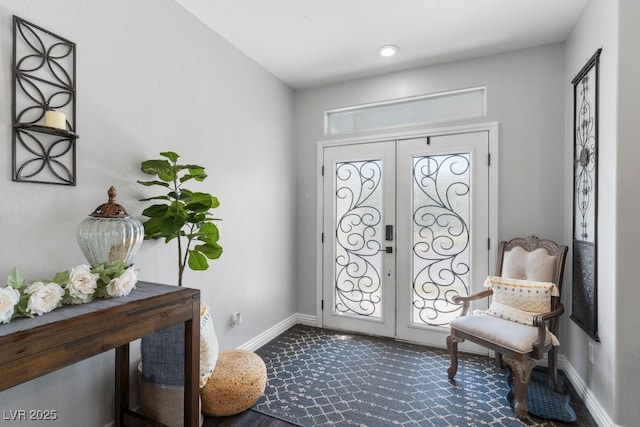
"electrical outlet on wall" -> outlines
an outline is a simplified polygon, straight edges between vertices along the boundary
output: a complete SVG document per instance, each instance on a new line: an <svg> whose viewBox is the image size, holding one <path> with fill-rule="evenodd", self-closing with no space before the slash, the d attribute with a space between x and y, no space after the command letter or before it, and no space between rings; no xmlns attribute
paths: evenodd
<svg viewBox="0 0 640 427"><path fill-rule="evenodd" d="M235 313L233 313L231 317L231 323L233 327L236 327L240 325L242 320L241 313L237 312Z"/></svg>
<svg viewBox="0 0 640 427"><path fill-rule="evenodd" d="M594 363L594 346L593 342L589 342L588 345L588 358L589 362Z"/></svg>

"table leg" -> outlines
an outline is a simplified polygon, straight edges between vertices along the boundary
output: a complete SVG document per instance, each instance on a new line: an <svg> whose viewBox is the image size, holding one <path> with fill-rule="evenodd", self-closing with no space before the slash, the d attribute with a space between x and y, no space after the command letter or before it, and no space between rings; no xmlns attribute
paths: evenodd
<svg viewBox="0 0 640 427"><path fill-rule="evenodd" d="M115 348L115 388L114 427L120 427L124 425L123 420L124 412L130 409L129 394L129 343Z"/></svg>

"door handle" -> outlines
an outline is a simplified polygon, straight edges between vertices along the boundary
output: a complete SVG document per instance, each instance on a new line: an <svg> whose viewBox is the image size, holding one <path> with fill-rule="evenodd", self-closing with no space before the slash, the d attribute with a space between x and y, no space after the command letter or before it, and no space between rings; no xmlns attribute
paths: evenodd
<svg viewBox="0 0 640 427"><path fill-rule="evenodd" d="M385 240L388 241L392 241L394 240L393 225L386 225L385 228Z"/></svg>

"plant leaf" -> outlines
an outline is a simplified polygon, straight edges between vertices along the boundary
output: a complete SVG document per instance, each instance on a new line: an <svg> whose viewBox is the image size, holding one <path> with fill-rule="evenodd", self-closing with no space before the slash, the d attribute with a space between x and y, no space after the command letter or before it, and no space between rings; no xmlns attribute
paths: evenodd
<svg viewBox="0 0 640 427"><path fill-rule="evenodd" d="M167 169L162 169L157 171L157 177L163 181L170 182L172 182L176 176L176 175L175 171L171 168Z"/></svg>
<svg viewBox="0 0 640 427"><path fill-rule="evenodd" d="M204 193L196 192L198 193L192 193L190 199L186 204L186 208L192 211L197 212L205 212L209 210L212 206L213 200L214 199L210 194Z"/></svg>
<svg viewBox="0 0 640 427"><path fill-rule="evenodd" d="M136 182L142 185L147 186L159 185L167 188L171 185L169 183L161 181L154 180L152 181L141 181L139 180Z"/></svg>
<svg viewBox="0 0 640 427"><path fill-rule="evenodd" d="M219 238L219 231L216 225L212 223L203 224L198 233L198 240L211 245L216 245Z"/></svg>
<svg viewBox="0 0 640 427"><path fill-rule="evenodd" d="M188 264L191 269L195 271L200 271L208 269L208 262L206 256L199 252L194 250L190 250L188 258Z"/></svg>
<svg viewBox="0 0 640 427"><path fill-rule="evenodd" d="M155 218L156 217L162 217L166 215L169 208L169 206L167 205L161 204L157 204L149 207L144 210L143 210L142 214L143 216Z"/></svg>
<svg viewBox="0 0 640 427"><path fill-rule="evenodd" d="M149 160L141 162L141 170L145 173L151 175L157 175L160 170L171 169L171 165L168 161L164 160Z"/></svg>
<svg viewBox="0 0 640 427"><path fill-rule="evenodd" d="M139 199L139 201L143 201L160 200L169 200L171 199L167 196L156 196L154 197Z"/></svg>
<svg viewBox="0 0 640 427"><path fill-rule="evenodd" d="M193 164L188 164L190 165L185 165L185 168L189 169L190 173L195 175L198 174L204 174L204 172L205 168L201 166Z"/></svg>
<svg viewBox="0 0 640 427"><path fill-rule="evenodd" d="M162 218L157 218L162 220L162 224L160 230L163 236L164 237L173 236L177 236L180 231L185 224L185 222L183 218L175 216L166 217L166 216Z"/></svg>
<svg viewBox="0 0 640 427"><path fill-rule="evenodd" d="M205 255L209 259L218 259L222 255L223 249L219 245L215 244L205 244L201 245L195 245L194 249Z"/></svg>
<svg viewBox="0 0 640 427"><path fill-rule="evenodd" d="M179 157L179 155L174 152L170 151L165 151L167 152L161 152L160 155L169 159L174 163L176 163Z"/></svg>
<svg viewBox="0 0 640 427"><path fill-rule="evenodd" d="M62 286L68 283L69 283L70 277L70 272L68 270L60 272L56 273L56 274L52 280L54 282Z"/></svg>
<svg viewBox="0 0 640 427"><path fill-rule="evenodd" d="M162 232L162 227L164 223L163 218L157 217L153 217L143 223L145 234L145 238L150 238L155 239L167 236Z"/></svg>
<svg viewBox="0 0 640 427"><path fill-rule="evenodd" d="M16 268L13 268L11 272L11 273L7 279L7 285L15 289L19 289L23 287L24 285L24 277L20 275Z"/></svg>
<svg viewBox="0 0 640 427"><path fill-rule="evenodd" d="M27 311L28 305L29 296L23 294L20 298L17 305L16 306L16 312L15 312L13 317L29 317L31 318L35 316Z"/></svg>

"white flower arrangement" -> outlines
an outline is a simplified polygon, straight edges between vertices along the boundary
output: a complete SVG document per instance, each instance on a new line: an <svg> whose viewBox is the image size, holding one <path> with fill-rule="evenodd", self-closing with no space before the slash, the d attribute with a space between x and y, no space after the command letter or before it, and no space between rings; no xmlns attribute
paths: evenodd
<svg viewBox="0 0 640 427"><path fill-rule="evenodd" d="M65 293L65 292L59 284L54 282L50 282L46 284L42 282L35 282L24 289L24 294L29 296L26 310L28 314L41 316L41 315L49 312L58 307L62 306L62 299Z"/></svg>
<svg viewBox="0 0 640 427"><path fill-rule="evenodd" d="M97 283L99 275L91 272L91 267L87 265L80 265L70 270L69 275L69 283L68 287L69 297L67 303L72 304L81 304L91 301L97 288Z"/></svg>
<svg viewBox="0 0 640 427"><path fill-rule="evenodd" d="M20 293L18 290L11 287L7 287L3 288L0 288L0 323L8 323L13 317L15 310L15 308L18 303L20 299Z"/></svg>
<svg viewBox="0 0 640 427"><path fill-rule="evenodd" d="M87 265L80 265L69 270L57 273L53 279L36 281L27 286L23 277L14 269L8 278L6 286L0 288L0 324L9 322L15 317L29 317L40 316L64 305L73 304L82 304L90 302L95 298L111 298L127 296L134 288L137 282L137 270L131 266L125 266L124 262L119 260L109 264L101 264L91 267Z"/></svg>
<svg viewBox="0 0 640 427"><path fill-rule="evenodd" d="M135 285L137 281L137 270L130 268L125 270L122 274L117 277L113 278L106 287L106 291L110 297L120 297L128 295L131 291Z"/></svg>

